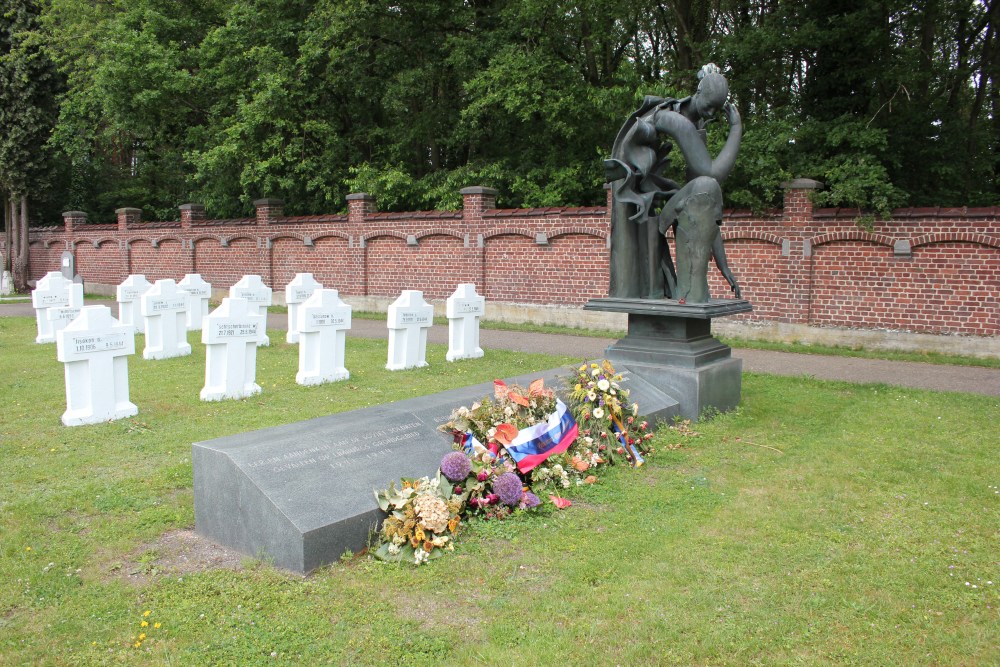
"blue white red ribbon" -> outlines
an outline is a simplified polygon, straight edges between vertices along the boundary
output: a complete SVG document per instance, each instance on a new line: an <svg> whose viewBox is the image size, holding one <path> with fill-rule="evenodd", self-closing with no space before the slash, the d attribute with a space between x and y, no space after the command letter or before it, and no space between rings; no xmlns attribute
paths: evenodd
<svg viewBox="0 0 1000 667"><path fill-rule="evenodd" d="M624 427L617 417L612 415L611 419L612 423L612 428L623 448L631 460L631 467L639 467L644 464L644 460L639 451L638 447L629 443Z"/></svg>
<svg viewBox="0 0 1000 667"><path fill-rule="evenodd" d="M515 462L520 472L527 473L552 455L565 452L578 436L578 426L564 403L556 398L556 411L550 414L547 420L521 430L512 442L504 447ZM466 433L463 438L462 446L469 455L474 454L476 444L483 445L470 433Z"/></svg>

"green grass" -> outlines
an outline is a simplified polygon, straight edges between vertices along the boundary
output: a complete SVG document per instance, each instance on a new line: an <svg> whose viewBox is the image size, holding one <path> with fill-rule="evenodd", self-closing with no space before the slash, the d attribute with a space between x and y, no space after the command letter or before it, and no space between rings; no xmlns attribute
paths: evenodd
<svg viewBox="0 0 1000 667"><path fill-rule="evenodd" d="M527 664L767 664L995 664L1000 636L1000 476L997 472L1000 399L989 397L746 374L741 409L698 426L701 435L670 451L681 436L665 429L656 437L661 451L641 470L613 469L596 485L572 491L573 508L466 529L454 555L417 569L381 564L360 556L299 578L247 557L242 568L176 573L162 561L161 535L194 526L190 442L568 363L571 359L490 351L483 359L447 365L441 346L430 346L428 369L384 372L386 341L348 339L349 381L309 389L295 385L296 348L278 342L258 354L258 380L265 392L245 401L201 403L205 349L192 337L194 356L153 362L130 357L131 396L141 411L136 418L95 426L65 429L58 420L66 405L54 346L35 345L31 318L0 318L0 457L0 664ZM138 650L132 643L143 630L148 637Z"/></svg>

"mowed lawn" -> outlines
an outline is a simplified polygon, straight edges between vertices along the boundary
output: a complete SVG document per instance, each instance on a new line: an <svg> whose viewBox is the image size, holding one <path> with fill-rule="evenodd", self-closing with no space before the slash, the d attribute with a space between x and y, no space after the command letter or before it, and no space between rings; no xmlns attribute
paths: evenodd
<svg viewBox="0 0 1000 667"><path fill-rule="evenodd" d="M427 369L385 372L386 342L349 339L346 360L351 380L309 389L294 384L298 352L276 331L257 359L262 395L241 401L203 404L204 345L191 333L192 357L144 362L141 335L129 366L132 399L141 410L135 418L96 426L65 428L59 420L65 406L62 365L55 360L55 345L36 345L34 321L28 318L0 319L0 665L225 664L747 665L751 664L990 665L1000 660L1000 398L746 374L740 410L697 425L697 438L661 428L656 456L643 468L610 470L594 485L569 491L573 506L465 528L455 554L419 568L382 564L357 554L302 578L248 557L209 559L189 532L194 523L190 444L200 440L577 362L576 358L489 351L483 359L446 364L444 347L430 346Z"/></svg>

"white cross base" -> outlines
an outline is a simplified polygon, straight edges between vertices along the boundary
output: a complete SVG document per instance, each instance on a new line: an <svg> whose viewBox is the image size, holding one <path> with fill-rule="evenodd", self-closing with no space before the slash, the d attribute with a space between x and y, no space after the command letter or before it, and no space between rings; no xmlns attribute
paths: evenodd
<svg viewBox="0 0 1000 667"><path fill-rule="evenodd" d="M310 298L315 291L323 288L322 284L316 281L311 273L298 273L285 288L285 301L288 308L288 326L286 341L291 344L299 342L298 313L300 305Z"/></svg>
<svg viewBox="0 0 1000 667"><path fill-rule="evenodd" d="M70 293L72 281L67 279L58 271L48 273L37 282L36 289L31 292L32 305L35 310L37 331L35 343L52 343L56 340L54 331L47 315L47 311L52 308L69 306Z"/></svg>
<svg viewBox="0 0 1000 667"><path fill-rule="evenodd" d="M140 300L140 309L145 323L146 337L143 358L152 360L191 355L192 349L187 340L186 316L189 298L188 293L180 289L172 278L155 281L155 285L145 292Z"/></svg>
<svg viewBox="0 0 1000 667"><path fill-rule="evenodd" d="M57 359L65 364L65 377L67 409L62 416L62 423L67 426L94 424L134 416L139 410L129 399L127 356L135 353L134 326L122 324L112 316L108 306L88 306L82 308L79 316L57 334Z"/></svg>
<svg viewBox="0 0 1000 667"><path fill-rule="evenodd" d="M200 393L201 400L208 401L245 398L261 392L261 387L255 382L256 368L256 354L260 333L264 329L266 316L254 313L246 300L237 298L225 298L220 306L205 318L201 341L206 345L206 383Z"/></svg>
<svg viewBox="0 0 1000 667"><path fill-rule="evenodd" d="M118 319L123 324L133 326L136 333L145 333L144 322L139 309L139 298L153 285L141 274L134 274L128 276L116 289L116 299L118 303Z"/></svg>
<svg viewBox="0 0 1000 667"><path fill-rule="evenodd" d="M204 318L208 315L212 286L201 278L200 274L186 274L183 279L177 285L189 294L188 307L186 313L186 324L189 331L201 331Z"/></svg>
<svg viewBox="0 0 1000 667"><path fill-rule="evenodd" d="M272 289L262 282L261 277L256 275L245 275L237 283L230 287L229 298L238 298L246 300L250 309L249 314L259 314L265 316L265 324L261 329L257 346L270 346L270 340L266 333L266 323L267 307L272 306Z"/></svg>
<svg viewBox="0 0 1000 667"><path fill-rule="evenodd" d="M485 297L476 293L474 284L460 284L446 302L446 314L449 321L449 349L446 355L446 361L454 361L460 359L479 358L484 356L484 352L479 345L480 318L485 314Z"/></svg>
<svg viewBox="0 0 1000 667"><path fill-rule="evenodd" d="M68 295L68 304L65 306L57 306L51 307L45 310L45 316L48 321L52 336L51 342L55 342L55 336L79 315L84 304L83 291L83 286L80 284L69 284Z"/></svg>
<svg viewBox="0 0 1000 667"><path fill-rule="evenodd" d="M425 359L426 355L427 332L433 323L433 306L425 302L420 290L404 290L394 303L389 306L387 326L389 330L387 370L400 370L428 365Z"/></svg>
<svg viewBox="0 0 1000 667"><path fill-rule="evenodd" d="M346 333L351 327L352 307L341 300L336 289L318 289L298 308L299 358L299 370L296 376L296 383L303 385L314 385L350 378L350 373L344 366L344 356Z"/></svg>

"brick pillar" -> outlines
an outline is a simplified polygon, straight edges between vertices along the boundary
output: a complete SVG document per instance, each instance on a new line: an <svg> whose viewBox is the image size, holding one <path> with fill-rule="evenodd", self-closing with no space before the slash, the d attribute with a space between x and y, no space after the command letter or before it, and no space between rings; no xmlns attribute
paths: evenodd
<svg viewBox="0 0 1000 667"><path fill-rule="evenodd" d="M253 201L253 204L256 210L256 224L259 226L265 226L275 223L278 219L284 215L283 207L284 203L281 199L264 198Z"/></svg>
<svg viewBox="0 0 1000 667"><path fill-rule="evenodd" d="M193 223L205 220L205 209L204 205L192 203L188 203L179 206L180 214L181 228L184 230L190 230Z"/></svg>
<svg viewBox="0 0 1000 667"><path fill-rule="evenodd" d="M811 239L813 235L813 205L811 193L822 188L823 184L815 180L802 178L780 184L784 191L784 203L782 215L782 222L784 229L785 289L782 295L782 321L801 324L808 324L811 318L812 280L812 252Z"/></svg>
<svg viewBox="0 0 1000 667"><path fill-rule="evenodd" d="M463 198L463 222L467 224L474 224L481 220L483 211L494 209L496 202L497 190L490 188L481 186L465 187L459 191Z"/></svg>
<svg viewBox="0 0 1000 667"><path fill-rule="evenodd" d="M360 192L347 195L346 199L348 204L348 222L351 238L349 251L354 265L354 271L357 282L357 288L359 295L365 296L369 294L369 281L367 255L367 248L364 240L367 233L366 220L369 215L377 212L377 205L373 196L367 193Z"/></svg>
<svg viewBox="0 0 1000 667"><path fill-rule="evenodd" d="M470 266L477 266L475 283L479 294L487 295L490 287L487 275L485 242L481 244L480 240L485 238L488 231L483 220L483 212L495 209L498 190L482 186L471 186L460 190L463 199L462 226L469 241L467 250L469 254L468 261Z"/></svg>
<svg viewBox="0 0 1000 667"><path fill-rule="evenodd" d="M141 222L141 209L126 207L124 208L120 208L115 211L117 219L118 229L119 231L123 232L127 230L129 225L135 224Z"/></svg>
<svg viewBox="0 0 1000 667"><path fill-rule="evenodd" d="M366 217L370 214L377 212L377 206L374 197L367 193L353 193L346 196L348 204L348 222L358 224L363 223Z"/></svg>
<svg viewBox="0 0 1000 667"><path fill-rule="evenodd" d="M801 178L782 183L781 186L784 190L784 197L782 221L784 225L799 227L810 225L812 219L813 205L810 192L822 189L823 183L810 179Z"/></svg>
<svg viewBox="0 0 1000 667"><path fill-rule="evenodd" d="M67 211L62 214L64 219L65 233L68 235L72 235L76 225L83 225L87 223L87 213L80 211Z"/></svg>

